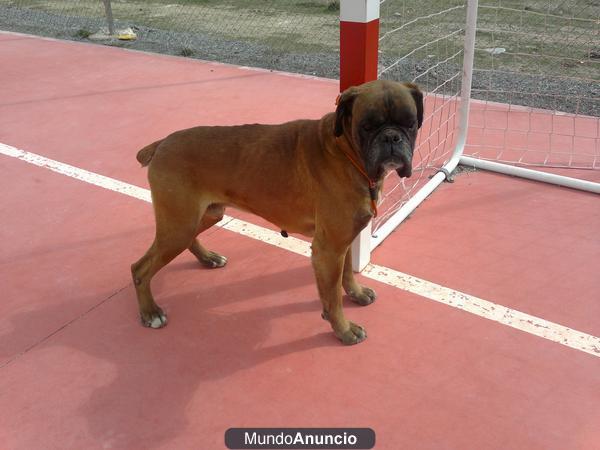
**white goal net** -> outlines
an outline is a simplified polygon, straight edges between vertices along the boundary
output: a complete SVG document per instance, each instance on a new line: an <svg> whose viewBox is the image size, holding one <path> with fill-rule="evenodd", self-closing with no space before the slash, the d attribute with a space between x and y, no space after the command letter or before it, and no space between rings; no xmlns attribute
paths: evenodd
<svg viewBox="0 0 600 450"><path fill-rule="evenodd" d="M530 0L478 0L383 0L381 4L379 77L416 82L425 92L425 119L415 152L413 177L401 182L392 172L386 180L380 216L372 224L370 248L374 249L459 163L600 193L598 174L580 169L600 169L600 3L588 0L566 0L558 2ZM548 174L554 170L561 175Z"/></svg>
<svg viewBox="0 0 600 450"><path fill-rule="evenodd" d="M387 232L380 230L420 188L448 161L456 147L460 117L459 110L462 81L466 16L466 2L462 0L416 1L404 1L384 0L380 6L379 77L401 81L411 81L417 83L425 93L425 107L424 122L419 134L413 162L413 177L400 181L395 173L391 173L386 180L379 216L372 223L373 247L379 243Z"/></svg>
<svg viewBox="0 0 600 450"><path fill-rule="evenodd" d="M465 154L500 162L524 166L563 168L600 169L600 3L586 0L540 1L535 0L519 1L482 0L479 5L473 81L469 134Z"/></svg>

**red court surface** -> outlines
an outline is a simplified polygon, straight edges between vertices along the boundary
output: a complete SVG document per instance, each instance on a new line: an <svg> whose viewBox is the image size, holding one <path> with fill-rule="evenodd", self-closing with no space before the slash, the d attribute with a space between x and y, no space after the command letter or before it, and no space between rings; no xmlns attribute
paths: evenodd
<svg viewBox="0 0 600 450"><path fill-rule="evenodd" d="M365 309L347 302L346 316L366 327L370 335L362 345L343 347L322 319L309 259L217 227L202 235L202 242L230 258L226 269L203 270L189 253L181 255L153 280L155 297L170 315L169 326L158 331L139 326L129 267L150 245L154 229L151 204L0 154L0 284L4 296L0 306L0 445L2 449L222 449L225 430L231 427L373 427L379 449L600 449L600 355L586 353L362 277L363 282L378 290L379 300ZM274 123L301 117L316 118L333 109L337 82L97 46L0 33L0 142L146 188L145 173L134 158L138 148L175 130L199 124ZM463 174L434 193L373 255L373 262L596 336L600 336L600 205L598 196L482 172ZM599 180L598 172L586 172L586 177Z"/></svg>

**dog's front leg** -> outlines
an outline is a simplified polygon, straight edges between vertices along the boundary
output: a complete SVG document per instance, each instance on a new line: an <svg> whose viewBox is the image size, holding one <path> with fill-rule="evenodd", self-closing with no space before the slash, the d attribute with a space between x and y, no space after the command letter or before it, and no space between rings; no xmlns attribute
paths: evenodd
<svg viewBox="0 0 600 450"><path fill-rule="evenodd" d="M336 335L344 344L349 345L361 342L366 338L366 332L362 327L347 320L344 315L342 304L342 277L347 247L337 248L318 236L313 240L312 249L312 262L315 274L319 295L323 305L323 317L328 319Z"/></svg>
<svg viewBox="0 0 600 450"><path fill-rule="evenodd" d="M352 267L352 258L351 247L349 247L345 256L342 283L343 289L353 302L360 304L362 307L373 303L376 298L376 294L375 291L365 286L360 285L355 279L354 273Z"/></svg>

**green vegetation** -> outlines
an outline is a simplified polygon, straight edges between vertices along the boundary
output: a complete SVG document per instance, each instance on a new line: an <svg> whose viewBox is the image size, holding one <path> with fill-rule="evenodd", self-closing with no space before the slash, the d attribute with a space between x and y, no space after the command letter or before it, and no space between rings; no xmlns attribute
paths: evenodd
<svg viewBox="0 0 600 450"><path fill-rule="evenodd" d="M93 33L88 30L84 29L79 29L74 35L74 37L82 39L86 39Z"/></svg>
<svg viewBox="0 0 600 450"><path fill-rule="evenodd" d="M188 47L185 47L181 49L179 53L180 56L189 57L193 56L194 52L194 50Z"/></svg>

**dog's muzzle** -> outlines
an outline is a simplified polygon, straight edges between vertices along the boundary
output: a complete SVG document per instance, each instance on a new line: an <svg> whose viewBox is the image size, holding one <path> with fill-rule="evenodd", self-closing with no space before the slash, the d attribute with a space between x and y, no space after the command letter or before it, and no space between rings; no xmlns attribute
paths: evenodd
<svg viewBox="0 0 600 450"><path fill-rule="evenodd" d="M407 178L411 177L412 173L412 166L410 162L409 163L405 163L403 167L395 169L400 178Z"/></svg>
<svg viewBox="0 0 600 450"><path fill-rule="evenodd" d="M403 178L412 176L412 152L411 147L406 138L399 131L392 129L387 129L382 132L382 139L385 145L391 146L391 155L393 159L393 165L400 166L395 168L398 175ZM401 164L397 163L400 159Z"/></svg>

